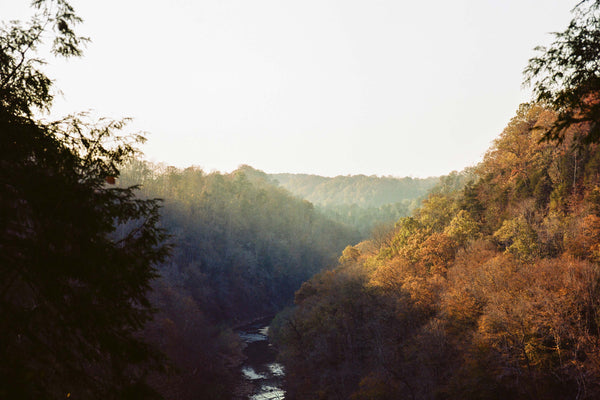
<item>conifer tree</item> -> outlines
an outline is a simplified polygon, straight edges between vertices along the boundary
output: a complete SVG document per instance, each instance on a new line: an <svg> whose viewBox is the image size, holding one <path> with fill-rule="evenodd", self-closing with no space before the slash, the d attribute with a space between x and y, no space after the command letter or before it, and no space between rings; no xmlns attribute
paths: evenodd
<svg viewBox="0 0 600 400"><path fill-rule="evenodd" d="M79 56L87 39L77 36L73 28L80 20L65 0L37 0L32 3L36 15L27 23L11 22L0 27L0 399L96 399L153 398L153 393L145 384L145 375L162 364L162 356L138 338L137 333L153 314L146 296L150 280L156 276L154 265L166 257L169 249L164 243L165 234L158 226L158 200L142 200L135 197L135 187L118 188L110 184L118 174L119 165L134 156L136 144L144 139L140 136L117 136L126 121L101 121L93 123L84 115L71 116L59 121L47 122L36 116L41 111L49 110L52 103L52 81L42 70L44 62L38 58L36 50L45 35L53 34L52 52L59 56Z"/></svg>

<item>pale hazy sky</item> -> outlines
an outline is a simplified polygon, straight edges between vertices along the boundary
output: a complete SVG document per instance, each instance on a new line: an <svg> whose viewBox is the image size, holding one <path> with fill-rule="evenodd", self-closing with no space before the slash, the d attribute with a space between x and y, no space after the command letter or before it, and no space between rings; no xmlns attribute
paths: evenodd
<svg viewBox="0 0 600 400"><path fill-rule="evenodd" d="M64 94L56 98L56 115L92 109L98 115L135 118L131 128L149 132L148 142L143 148L147 159L178 166L198 165L207 170L231 171L243 163L268 172L299 172L326 175L366 174L421 177L444 174L478 163L494 138L500 134L521 102L529 100L528 90L521 88L522 72L535 46L552 41L551 31L563 31L571 17L570 11L577 1L557 0L436 0L427 1L381 0L180 0L164 1L142 0L71 1L84 21L79 32L92 38L83 58L65 61L50 58L47 71ZM0 0L0 20L19 18L29 0Z"/></svg>

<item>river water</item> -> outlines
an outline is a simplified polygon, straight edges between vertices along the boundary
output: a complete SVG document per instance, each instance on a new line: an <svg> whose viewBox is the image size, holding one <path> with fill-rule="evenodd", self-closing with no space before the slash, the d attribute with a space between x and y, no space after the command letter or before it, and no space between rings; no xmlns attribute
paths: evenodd
<svg viewBox="0 0 600 400"><path fill-rule="evenodd" d="M248 394L247 400L283 400L286 393L282 390L284 374L284 369L282 365L276 362L277 352L268 340L268 324L271 319L264 319L239 329L238 333L241 339L245 342L247 346L244 351L247 358L241 367L241 371Z"/></svg>

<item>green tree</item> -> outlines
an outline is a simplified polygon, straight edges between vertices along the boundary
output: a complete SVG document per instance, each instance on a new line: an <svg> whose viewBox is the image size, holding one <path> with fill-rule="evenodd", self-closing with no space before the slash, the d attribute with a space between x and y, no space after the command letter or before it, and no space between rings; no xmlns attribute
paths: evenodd
<svg viewBox="0 0 600 400"><path fill-rule="evenodd" d="M506 252L507 252L512 254L523 260L528 260L536 256L538 253L539 248L537 235L525 218L521 215L509 220L505 220L500 228L494 233L494 237L506 245Z"/></svg>
<svg viewBox="0 0 600 400"><path fill-rule="evenodd" d="M72 116L56 122L44 122L34 117L36 110L49 110L52 101L51 80L40 70L44 62L36 58L36 48L50 31L54 33L53 53L64 56L79 56L85 39L76 36L72 28L79 20L68 3L62 0L33 1L37 13L27 25L12 23L0 28L0 398L23 399L63 399L68 397L94 399L152 398L153 392L143 383L146 373L161 366L162 357L138 338L137 333L151 317L152 310L146 296L150 280L156 276L154 265L164 259L168 252L164 232L157 227L159 204L156 200L140 200L135 197L134 188L115 188L106 183L118 176L118 167L135 154L135 145L144 138L137 136L118 137L114 133L124 127L123 121L87 122L85 116Z"/></svg>
<svg viewBox="0 0 600 400"><path fill-rule="evenodd" d="M454 218L453 218L445 229L445 233L460 244L464 244L471 240L477 239L480 234L479 227L477 223L466 210L460 210Z"/></svg>

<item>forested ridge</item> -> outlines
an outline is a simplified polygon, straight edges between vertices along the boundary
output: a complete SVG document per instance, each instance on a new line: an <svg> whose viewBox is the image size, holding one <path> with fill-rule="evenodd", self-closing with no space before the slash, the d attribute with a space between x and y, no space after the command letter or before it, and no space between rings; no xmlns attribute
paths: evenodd
<svg viewBox="0 0 600 400"><path fill-rule="evenodd" d="M268 174L269 178L275 183L288 190L295 195L311 202L328 217L349 227L356 229L362 239L369 237L374 229L379 230L384 227L388 227L400 218L409 215L419 204L422 199L439 181L439 177L419 178L404 177L404 178L357 175L337 176L333 178L306 174Z"/></svg>
<svg viewBox="0 0 600 400"><path fill-rule="evenodd" d="M532 85L534 101L520 106L515 116L494 142L479 165L463 174L468 180L462 189L455 190L442 179L441 186L430 194L412 216L400 219L389 232L345 249L336 268L316 275L296 293L295 306L277 316L272 334L286 368L286 399L595 399L600 397L600 190L599 116L600 112L598 68L600 20L600 1L581 1L575 6L571 23L548 47L540 47L525 69L525 83Z"/></svg>
<svg viewBox="0 0 600 400"><path fill-rule="evenodd" d="M400 180L402 191L393 178L269 175L244 165L232 173L207 172L195 167L180 169L141 161L138 148L145 136L123 133L128 120L93 119L84 113L49 121L38 116L51 109L54 90L36 48L46 46L56 56L80 56L88 39L74 33L80 18L66 0L33 0L34 16L28 21L2 24L0 37L0 399L225 399L246 394L236 391L244 347L234 329L237 325L281 311L272 323L271 336L285 365L286 399L600 399L600 84L598 62L600 51L600 1L579 1L570 26L528 63L524 76L533 89L534 101L522 105L477 166L439 178ZM310 188L318 207L284 189L292 181ZM378 225L395 216L393 226Z"/></svg>
<svg viewBox="0 0 600 400"><path fill-rule="evenodd" d="M168 398L225 398L230 396L238 378L235 367L242 359L240 338L231 331L232 327L259 317L273 315L285 306L292 303L294 293L302 283L321 270L334 266L339 255L346 245L357 241L356 232L326 218L307 201L295 198L287 191L272 184L265 173L244 167L229 174L207 173L198 168L177 169L135 160L121 170L118 184L124 187L139 184L138 196L145 198L162 198L161 227L169 234L173 247L170 259L158 267L160 278L154 282L151 298L159 313L145 331L145 337L166 353L181 372L173 377L164 376L154 379L159 390Z"/></svg>
<svg viewBox="0 0 600 400"><path fill-rule="evenodd" d="M270 178L292 193L317 205L350 205L355 204L361 207L378 207L383 205L396 203L405 200L412 200L426 194L438 181L438 177L422 178L416 178L406 177L402 178L359 175L337 176L333 178L306 174L269 174Z"/></svg>
<svg viewBox="0 0 600 400"><path fill-rule="evenodd" d="M334 264L341 250L355 239L349 230L338 224L333 223L315 210L311 203L293 197L286 191L270 184L267 180L249 179L243 170L237 170L229 174L207 173L198 168L176 169L172 167L161 168L155 165L136 161L121 171L120 184L126 186L141 182L140 197L162 198L161 224L171 235L171 241L176 244L169 262L179 270L203 276L210 284L213 295L202 299L202 304L216 319L232 321L246 320L277 311L286 302L301 283L318 271ZM201 293L200 282L188 283Z"/></svg>
<svg viewBox="0 0 600 400"><path fill-rule="evenodd" d="M346 248L335 270L317 274L296 293L296 308L279 316L275 336L286 366L288 399L338 399L529 398L533 399L596 398L600 395L600 182L600 154L597 144L573 148L574 139L585 133L585 125L569 128L560 144L540 140L557 119L556 113L545 107L525 103L471 174L472 180L461 190L438 190L430 194L413 216L400 219L387 235Z"/></svg>

